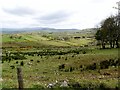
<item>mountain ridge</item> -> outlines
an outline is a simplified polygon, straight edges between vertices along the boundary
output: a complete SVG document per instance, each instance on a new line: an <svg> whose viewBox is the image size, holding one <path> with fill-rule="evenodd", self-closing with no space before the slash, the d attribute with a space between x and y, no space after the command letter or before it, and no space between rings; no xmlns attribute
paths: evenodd
<svg viewBox="0 0 120 90"><path fill-rule="evenodd" d="M44 32L73 32L86 31L96 30L96 28L91 28L83 29L79 30L81 29L72 29L74 28L70 29L62 29L50 28L36 27L32 28L1 28L3 34L4 33L14 33L27 32L41 31Z"/></svg>

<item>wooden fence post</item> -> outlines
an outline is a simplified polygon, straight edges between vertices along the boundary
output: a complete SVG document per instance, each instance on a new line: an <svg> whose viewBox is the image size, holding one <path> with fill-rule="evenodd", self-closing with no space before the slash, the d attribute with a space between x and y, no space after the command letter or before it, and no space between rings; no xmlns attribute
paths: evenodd
<svg viewBox="0 0 120 90"><path fill-rule="evenodd" d="M23 81L22 70L19 66L17 69L17 74L18 80L19 90L23 90Z"/></svg>

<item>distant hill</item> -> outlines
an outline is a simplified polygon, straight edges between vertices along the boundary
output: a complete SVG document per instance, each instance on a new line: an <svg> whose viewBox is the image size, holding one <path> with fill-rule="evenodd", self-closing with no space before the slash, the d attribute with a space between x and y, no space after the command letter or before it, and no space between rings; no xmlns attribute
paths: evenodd
<svg viewBox="0 0 120 90"><path fill-rule="evenodd" d="M62 29L48 28L37 27L33 28L2 28L2 33L10 34L9 33L11 34L14 33L29 32L35 32L33 31L37 32L35 31L49 32L85 32L83 33L90 32L95 32L98 30L95 28L89 28L80 30L78 29Z"/></svg>
<svg viewBox="0 0 120 90"><path fill-rule="evenodd" d="M86 29L82 29L81 32L84 33L96 33L98 29L99 28L88 28Z"/></svg>
<svg viewBox="0 0 120 90"><path fill-rule="evenodd" d="M2 33L14 33L27 32L39 31L52 32L61 32L71 31L75 32L73 31L78 31L78 29L60 29L50 28L46 28L37 27L33 28L2 28Z"/></svg>

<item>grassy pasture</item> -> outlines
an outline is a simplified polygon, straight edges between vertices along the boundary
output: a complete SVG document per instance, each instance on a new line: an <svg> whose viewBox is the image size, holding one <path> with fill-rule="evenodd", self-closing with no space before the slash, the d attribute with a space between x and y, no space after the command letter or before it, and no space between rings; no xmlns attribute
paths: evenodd
<svg viewBox="0 0 120 90"><path fill-rule="evenodd" d="M76 36L80 35L79 36L82 34L78 34L78 33L74 35L74 33L70 33L70 36L69 34L67 35L62 35L65 33L57 33L57 35L55 34L54 33L49 35L48 33L21 33L19 34L11 34L13 35L7 34L3 34L2 39L3 44L7 44L5 43L9 44L6 42L11 42L13 43L18 42L22 42L22 44L26 43L26 42L30 43L29 42L35 43L33 42L37 42L40 46L41 44L45 45L50 46L48 45L55 46L76 46L85 45L89 43L87 42L91 42L94 40L92 39L78 39L80 40L73 39L73 35ZM56 38L62 39L66 37L63 36L65 36L70 40L57 40ZM33 46L35 46L34 43Z"/></svg>
<svg viewBox="0 0 120 90"><path fill-rule="evenodd" d="M22 60L21 59L17 59L3 60L2 65L2 79L3 77L2 86L4 88L18 88L17 79L16 67L21 66L23 71L24 85L25 88L33 88L42 87L46 88L48 84L57 82L56 81L60 82L66 80L68 81L70 85L75 84L73 83L78 83L83 87L89 87L93 88L98 87L102 84L104 84L104 87L114 88L118 87L118 78L119 80L118 69L119 65L110 65L106 68L102 69L100 68L100 64L104 61L108 61L112 60L114 61L118 60L118 49L96 49L99 47L93 46L92 46L88 43L93 42L95 42L94 38L86 38L94 35L90 33L86 34L87 33L70 33L66 32L62 33L31 33L9 34L3 34L2 39L3 47L2 45L3 51L1 52L3 52L2 56L6 56L6 51L12 52L11 56L15 54L12 53L17 53L22 52L21 55L23 55L27 58ZM94 63L96 64L96 69L92 70L88 68L95 64ZM72 38L75 36L81 36L79 37L85 36L85 38L76 39ZM64 64L66 66L61 69L60 70L60 66ZM40 54L39 56L36 52L37 52L41 53ZM83 46L88 45L87 48ZM21 62L23 62L23 65L21 65ZM25 53L29 53L30 54L25 54ZM60 54L60 53L64 53L65 54ZM12 36L11 38L9 37Z"/></svg>
<svg viewBox="0 0 120 90"><path fill-rule="evenodd" d="M24 66L22 66L24 77L24 83L26 88L32 88L36 83L36 85L40 85L44 87L50 83L54 83L57 79L58 81L63 80L73 80L82 84L90 82L91 83L99 83L103 82L109 87L114 88L117 86L118 82L118 71L116 67L110 67L107 69L100 70L100 73L98 69L96 70L90 70L80 71L79 67L81 66L79 65L89 65L93 63L98 63L104 60L115 59L117 59L118 58L117 53L118 53L116 49L112 49L114 50L93 50L91 54L90 52L87 54L76 54L72 53L64 55L46 56L42 56L42 58L39 56L27 56L27 59L21 61L25 62L24 63ZM16 68L19 64L20 64L21 60L12 60L10 63L5 61L3 64L3 87L6 87L17 88L17 83ZM75 70L71 72L63 71L59 71L58 66L62 64L66 64L66 69L70 67L74 67L75 69ZM109 73L111 75L104 75L105 72ZM15 68L13 69L11 69L12 64ZM33 63L30 65L28 65L29 62ZM18 64L16 64L16 61L18 61ZM41 61L39 62L37 64L37 61ZM67 56L67 60L65 60L66 58ZM75 55L74 56L74 57L71 56ZM58 58L61 57L60 59ZM29 61L32 60L34 61ZM102 53L103 52L105 53ZM109 53L111 54L108 54Z"/></svg>

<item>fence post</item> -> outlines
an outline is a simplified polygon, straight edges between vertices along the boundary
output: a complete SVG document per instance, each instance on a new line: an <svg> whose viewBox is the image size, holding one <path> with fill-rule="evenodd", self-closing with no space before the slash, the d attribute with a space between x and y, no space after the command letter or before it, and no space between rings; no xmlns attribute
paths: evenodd
<svg viewBox="0 0 120 90"><path fill-rule="evenodd" d="M23 90L23 80L22 71L21 67L18 67L17 70L17 74L18 80L19 90Z"/></svg>

